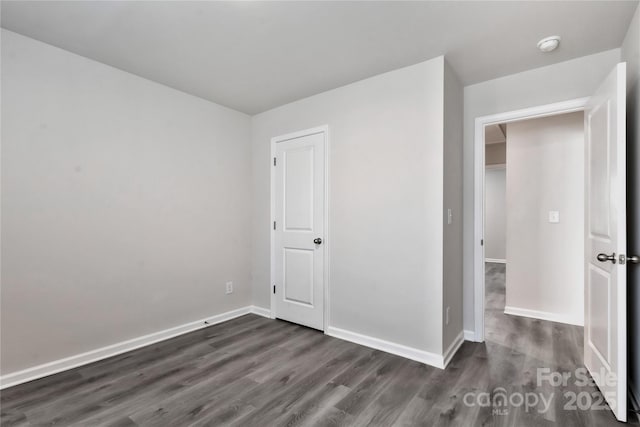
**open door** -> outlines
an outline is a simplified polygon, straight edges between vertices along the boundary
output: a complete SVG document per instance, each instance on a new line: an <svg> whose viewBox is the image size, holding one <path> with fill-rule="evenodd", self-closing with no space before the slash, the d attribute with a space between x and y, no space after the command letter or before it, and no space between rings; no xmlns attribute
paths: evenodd
<svg viewBox="0 0 640 427"><path fill-rule="evenodd" d="M626 63L621 63L610 73L589 101L585 109L586 160L586 248L584 358L585 364L618 420L627 421L627 361L626 264L625 260L626 244L626 143L625 139Z"/></svg>

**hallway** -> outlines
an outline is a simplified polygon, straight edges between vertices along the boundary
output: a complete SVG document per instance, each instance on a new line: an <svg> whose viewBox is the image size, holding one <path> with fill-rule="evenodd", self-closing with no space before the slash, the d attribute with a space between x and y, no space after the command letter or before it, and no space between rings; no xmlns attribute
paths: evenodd
<svg viewBox="0 0 640 427"><path fill-rule="evenodd" d="M514 419L527 419L526 425L545 425L546 420L566 426L586 426L625 425L617 422L607 406L599 403L601 396L598 390L590 385L582 386L576 375L576 369L584 367L582 360L583 348L583 327L504 314L506 288L505 283L506 264L494 263L485 263L486 286L485 305L485 334L490 382L489 389L495 391L497 387L505 387L508 395L516 392L541 394L546 397L553 395L553 402L549 410L543 414L530 410L528 414L523 408L509 408L508 415L495 417L496 425L525 425L520 421L514 423ZM570 375L565 385L552 386L548 380L538 381L543 372ZM579 371L579 376L585 371Z"/></svg>

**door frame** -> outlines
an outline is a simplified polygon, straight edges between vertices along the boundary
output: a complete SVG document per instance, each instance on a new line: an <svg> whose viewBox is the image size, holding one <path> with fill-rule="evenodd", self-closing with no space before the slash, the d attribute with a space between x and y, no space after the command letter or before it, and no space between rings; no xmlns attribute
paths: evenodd
<svg viewBox="0 0 640 427"><path fill-rule="evenodd" d="M329 294L329 263L330 245L331 241L329 233L329 138L329 125L319 126L278 136L271 138L270 149L270 222L269 226L270 232L270 283L269 287L270 297L270 318L275 319L277 315L276 310L276 297L273 291L273 287L275 284L275 232L273 225L275 218L276 201L275 200L275 171L273 163L276 153L276 149L277 143L311 135L320 134L324 134L324 233L322 246L324 258L323 275L324 296L323 311L323 329L326 333L329 325Z"/></svg>
<svg viewBox="0 0 640 427"><path fill-rule="evenodd" d="M485 126L489 125L544 117L580 111L584 111L589 97L585 97L560 102L478 117L475 120L474 145L474 200L473 207L474 211L473 230L474 235L473 248L473 278L474 300L474 341L483 343L485 335L484 315L485 309L484 301L485 289L485 251L482 242L484 238L484 218L485 188L484 176L485 170L485 154L484 150L485 140Z"/></svg>

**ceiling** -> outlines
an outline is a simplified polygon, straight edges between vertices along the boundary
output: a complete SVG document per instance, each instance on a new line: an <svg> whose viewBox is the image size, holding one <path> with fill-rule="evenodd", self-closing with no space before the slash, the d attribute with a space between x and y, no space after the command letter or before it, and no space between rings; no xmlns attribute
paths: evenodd
<svg viewBox="0 0 640 427"><path fill-rule="evenodd" d="M420 62L443 54L466 85L621 46L637 1L529 1L525 2L453 1L411 2L391 1L290 2L92 1L2 1L1 20L2 27L157 82L249 114L253 114L384 72ZM543 54L536 49L536 42L543 37L556 34L562 36L561 48L550 54Z"/></svg>

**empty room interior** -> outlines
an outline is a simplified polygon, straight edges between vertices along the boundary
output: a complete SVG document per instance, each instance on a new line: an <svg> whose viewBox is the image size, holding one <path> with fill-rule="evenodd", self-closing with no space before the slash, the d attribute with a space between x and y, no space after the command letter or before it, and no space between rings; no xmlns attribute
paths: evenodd
<svg viewBox="0 0 640 427"><path fill-rule="evenodd" d="M556 426L608 426L640 423L640 13L639 1L36 1L0 0L0 193L0 425L5 426Z"/></svg>

